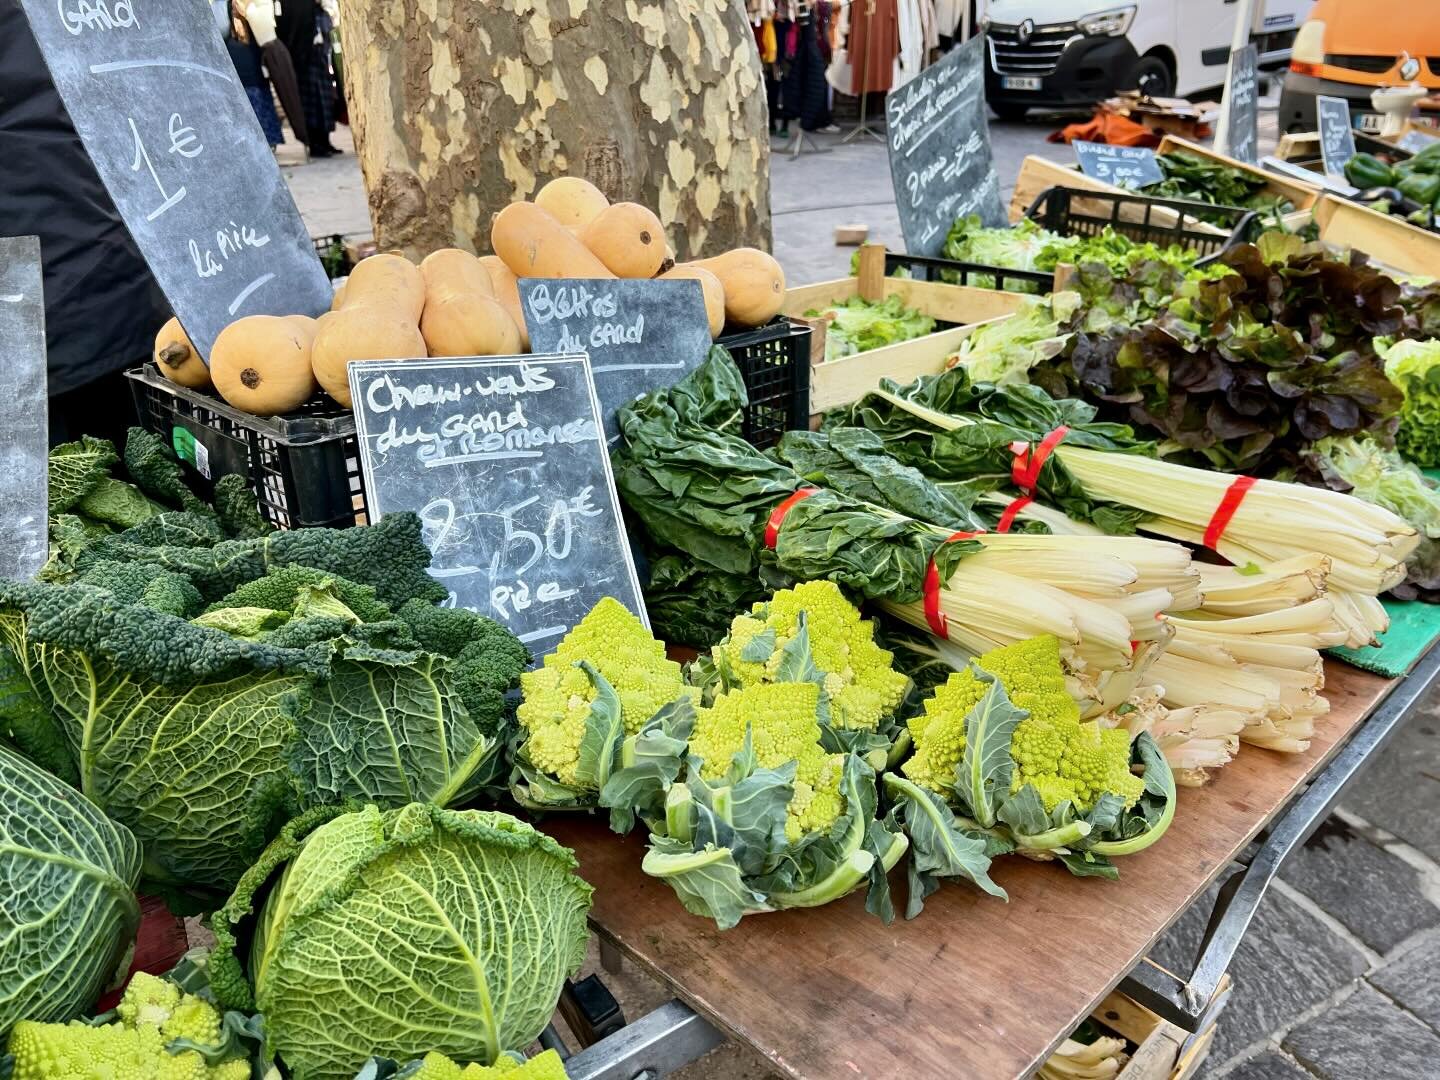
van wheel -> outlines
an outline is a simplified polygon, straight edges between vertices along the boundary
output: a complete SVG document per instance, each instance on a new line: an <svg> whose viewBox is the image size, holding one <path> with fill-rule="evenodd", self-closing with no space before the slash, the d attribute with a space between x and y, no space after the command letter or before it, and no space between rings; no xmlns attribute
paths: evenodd
<svg viewBox="0 0 1440 1080"><path fill-rule="evenodd" d="M1136 88L1144 95L1152 97L1164 97L1173 95L1175 84L1175 76L1166 62L1160 56L1148 55L1139 59L1130 72L1126 85Z"/></svg>
<svg viewBox="0 0 1440 1080"><path fill-rule="evenodd" d="M1011 103L1003 103L990 102L990 108L1001 121L1021 121L1026 117L1029 107L1023 104Z"/></svg>

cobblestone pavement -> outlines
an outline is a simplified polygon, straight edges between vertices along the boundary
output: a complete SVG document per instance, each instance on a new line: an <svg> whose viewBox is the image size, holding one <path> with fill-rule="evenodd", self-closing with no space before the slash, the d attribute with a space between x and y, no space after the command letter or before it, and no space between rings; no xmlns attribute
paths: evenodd
<svg viewBox="0 0 1440 1080"><path fill-rule="evenodd" d="M1346 798L1343 806L1283 869L1230 969L1236 984L1203 1074L1209 1080L1414 1080L1440 1074L1440 709L1440 698L1428 701ZM866 224L874 240L901 246L884 146L871 140L841 144L839 135L817 138L831 152L783 158L777 141L772 166L773 248L796 285L845 275L851 250L832 243L835 224ZM312 234L369 232L363 183L353 154L297 166L295 149L282 146L279 160ZM1034 152L1069 161L1072 151L1043 141L1056 122L1043 118L1026 124L994 124L992 136L999 175L1012 183L1023 157ZM680 1073L681 1080L773 1080L766 1065L738 1046L726 1046ZM1187 968L1203 931L1208 905L1198 905L1182 918L1151 955L1173 969ZM604 975L630 1017L666 1001L664 989L628 966L620 976ZM1276 137L1273 111L1262 112L1262 150L1273 146ZM334 142L350 151L349 131L341 128ZM598 969L594 951L586 971Z"/></svg>

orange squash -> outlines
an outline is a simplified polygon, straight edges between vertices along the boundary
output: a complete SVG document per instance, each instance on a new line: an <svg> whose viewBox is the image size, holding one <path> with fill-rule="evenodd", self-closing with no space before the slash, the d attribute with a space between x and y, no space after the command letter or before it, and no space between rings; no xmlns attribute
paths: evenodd
<svg viewBox="0 0 1440 1080"><path fill-rule="evenodd" d="M420 270L426 286L427 303L445 292L471 292L486 296L494 296L494 290L489 274L476 256L469 252L456 248L447 248L432 252L420 263Z"/></svg>
<svg viewBox="0 0 1440 1080"><path fill-rule="evenodd" d="M559 177L548 182L535 195L534 204L544 210L563 226L572 229L582 229L610 205L605 195L594 185L587 180L577 177Z"/></svg>
<svg viewBox="0 0 1440 1080"><path fill-rule="evenodd" d="M713 258L693 261L684 265L700 267L713 273L720 281L724 289L727 321L741 327L755 327L765 324L777 315L784 303L786 287L783 270L773 256L754 248L739 248Z"/></svg>
<svg viewBox="0 0 1440 1080"><path fill-rule="evenodd" d="M584 245L543 209L530 203L516 202L499 211L492 224L491 241L493 249L517 278L554 278L613 279L615 275Z"/></svg>
<svg viewBox="0 0 1440 1080"><path fill-rule="evenodd" d="M343 306L389 304L418 323L425 301L425 279L418 267L400 254L381 253L361 260L353 269L346 282Z"/></svg>
<svg viewBox="0 0 1440 1080"><path fill-rule="evenodd" d="M712 338L718 337L723 330L725 322L725 291L718 278L710 271L698 266L690 265L679 265L659 275L658 280L694 280L700 283L709 325L709 330Z"/></svg>
<svg viewBox="0 0 1440 1080"><path fill-rule="evenodd" d="M583 243L615 276L623 278L648 279L659 273L665 258L666 242L662 224L653 212L637 203L616 203L604 210L586 226L581 236Z"/></svg>
<svg viewBox="0 0 1440 1080"><path fill-rule="evenodd" d="M505 309L516 326L519 336L519 352L528 352L530 347L528 335L518 290L517 278L501 258L495 255L481 256L480 261L490 276L495 292L495 298Z"/></svg>
<svg viewBox="0 0 1440 1080"><path fill-rule="evenodd" d="M232 406L255 415L270 416L293 411L311 397L316 385L311 365L311 341L309 332L292 317L256 315L239 319L221 331L212 348L210 372L216 391Z"/></svg>
<svg viewBox="0 0 1440 1080"><path fill-rule="evenodd" d="M162 327L155 337L153 355L156 366L163 376L176 384L190 388L205 388L211 385L209 369L201 358L176 318L172 317Z"/></svg>
<svg viewBox="0 0 1440 1080"><path fill-rule="evenodd" d="M335 400L348 408L351 404L346 365L353 360L423 358L427 356L426 344L416 324L386 306L348 306L325 318L313 343L310 357L315 380Z"/></svg>
<svg viewBox="0 0 1440 1080"><path fill-rule="evenodd" d="M514 355L520 351L520 336L513 320L503 306L492 297L466 292L456 292L428 302L419 325L430 357Z"/></svg>

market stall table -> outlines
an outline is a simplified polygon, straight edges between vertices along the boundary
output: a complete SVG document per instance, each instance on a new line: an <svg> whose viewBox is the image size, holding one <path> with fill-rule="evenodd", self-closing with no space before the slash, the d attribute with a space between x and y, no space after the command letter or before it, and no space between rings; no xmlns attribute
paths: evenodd
<svg viewBox="0 0 1440 1080"><path fill-rule="evenodd" d="M1012 899L1002 903L960 883L948 883L928 901L919 919L886 925L865 912L862 893L822 908L748 917L728 932L685 912L668 886L641 873L644 833L615 837L599 817L555 816L543 828L577 852L584 876L596 887L592 922L597 933L727 1034L757 1050L782 1074L807 1080L1027 1076L1151 948L1162 933L1325 765L1398 683L1327 660L1327 695L1332 703L1306 754L1285 755L1248 746L1203 789L1182 789L1176 821L1159 844L1124 861L1119 882L1073 878L1058 867L1007 857L991 871ZM903 875L896 873L897 907L903 910ZM1422 662L1427 679L1435 674L1431 656Z"/></svg>

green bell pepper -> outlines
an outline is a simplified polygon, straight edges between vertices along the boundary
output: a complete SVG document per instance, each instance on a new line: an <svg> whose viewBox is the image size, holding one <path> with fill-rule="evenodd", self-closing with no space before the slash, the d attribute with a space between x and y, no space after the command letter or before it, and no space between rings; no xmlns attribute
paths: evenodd
<svg viewBox="0 0 1440 1080"><path fill-rule="evenodd" d="M1440 195L1440 175L1416 172L1398 181L1397 188L1402 194L1425 207L1432 206Z"/></svg>
<svg viewBox="0 0 1440 1080"><path fill-rule="evenodd" d="M1392 169L1373 155L1360 153L1349 159L1344 166L1344 173L1347 180L1356 187L1365 190L1380 187L1392 187L1396 185L1397 177Z"/></svg>

